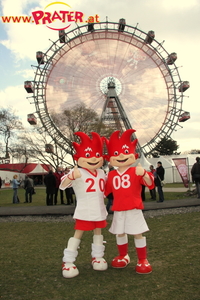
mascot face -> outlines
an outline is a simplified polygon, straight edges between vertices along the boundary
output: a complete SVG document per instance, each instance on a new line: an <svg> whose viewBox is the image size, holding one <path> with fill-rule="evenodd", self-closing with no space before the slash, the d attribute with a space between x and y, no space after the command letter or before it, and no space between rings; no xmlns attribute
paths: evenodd
<svg viewBox="0 0 200 300"><path fill-rule="evenodd" d="M94 170L101 167L103 164L103 157L94 157L88 158L80 157L78 160L78 165L82 167L83 168L89 169L90 170Z"/></svg>
<svg viewBox="0 0 200 300"><path fill-rule="evenodd" d="M77 160L78 165L83 168L85 168L89 170L94 170L101 167L103 164L103 143L102 139L97 133L93 132L91 133L92 137L93 138L91 138L84 133L82 132L78 132L74 134L78 136L79 136L81 140L80 144L73 142L73 145L76 151L76 154L74 155L74 159Z"/></svg>
<svg viewBox="0 0 200 300"><path fill-rule="evenodd" d="M120 167L125 166L123 167L127 166L128 168L128 166L133 164L136 160L135 156L134 154L130 154L126 153L125 154L121 152L119 155L115 154L115 155L110 157L110 162L112 166ZM118 153L118 151L115 152Z"/></svg>
<svg viewBox="0 0 200 300"><path fill-rule="evenodd" d="M131 165L135 162L139 155L135 153L136 143L137 145L137 138L133 141L131 141L131 136L134 131L135 133L135 130L131 129L126 130L120 137L120 131L115 131L111 136L109 140L106 140L107 147L108 151L108 155L110 162L112 166L121 167L127 167Z"/></svg>

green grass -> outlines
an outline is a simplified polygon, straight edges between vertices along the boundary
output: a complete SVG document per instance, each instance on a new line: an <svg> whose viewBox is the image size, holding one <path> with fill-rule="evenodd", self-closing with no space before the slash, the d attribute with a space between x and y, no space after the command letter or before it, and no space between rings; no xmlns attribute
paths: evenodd
<svg viewBox="0 0 200 300"><path fill-rule="evenodd" d="M185 192L168 192L168 191L166 192L165 190L164 195L164 199L167 200L177 200L181 199L188 198L188 194L187 196ZM146 196L146 200L145 201L147 202L154 201L150 199L150 195L149 191L146 191L145 198ZM157 195L157 199L159 198L158 196L158 192Z"/></svg>
<svg viewBox="0 0 200 300"><path fill-rule="evenodd" d="M19 205L27 206L27 205L31 206L46 205L46 195L45 188L35 188L36 194L35 193L32 197L32 203L26 204L25 202L24 204L25 198L25 191L23 188L19 188L18 191L18 196L20 200L20 204ZM13 195L13 191L10 187L9 189L1 189L0 192L0 206L13 206L13 200L12 202ZM15 203L14 205L16 205Z"/></svg>
<svg viewBox="0 0 200 300"><path fill-rule="evenodd" d="M18 189L18 194L20 201L20 206L28 206L26 205L33 206L37 206L46 205L46 195L45 188L43 187L35 187L36 193L37 194L33 195L32 202L31 204L26 204L24 203L25 199L25 191L22 187ZM13 206L12 199L13 195L13 191L10 187L10 189L1 189L0 192L0 206ZM174 200L179 199L188 198L188 194L187 196L185 192L166 192L164 193L165 197L165 200ZM172 187L174 188L183 187L183 184L179 183L177 184L166 184L165 187ZM150 198L150 194L147 188L146 189L146 201L151 201ZM58 204L60 204L60 199L58 194ZM64 200L66 203L66 199L64 194Z"/></svg>
<svg viewBox="0 0 200 300"><path fill-rule="evenodd" d="M136 259L133 237L129 236L129 254L132 262L124 269L119 270L110 268L110 262L117 253L115 241L115 236L108 232L109 225L103 232L106 248L105 257L109 264L109 269L103 272L93 271L90 262L92 232L84 232L76 263L80 273L77 277L70 279L64 279L61 274L61 261L66 242L74 234L73 223L61 222L10 222L0 223L0 234L1 238L0 251L1 270L0 275L0 299L7 300L78 300L98 300L111 299L120 300L124 299L151 300L196 300L200 298L200 260L199 251L200 231L196 229L200 221L200 216L199 212L155 217L147 220L150 231L146 233L148 250L148 257L154 271L148 275L137 275L134 270Z"/></svg>

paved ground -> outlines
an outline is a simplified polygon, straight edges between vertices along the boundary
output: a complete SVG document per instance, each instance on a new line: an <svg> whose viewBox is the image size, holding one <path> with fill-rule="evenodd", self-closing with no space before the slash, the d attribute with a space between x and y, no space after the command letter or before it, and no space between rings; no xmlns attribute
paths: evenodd
<svg viewBox="0 0 200 300"><path fill-rule="evenodd" d="M67 206L69 205L44 206L29 206L31 207L25 206L21 207L16 205L17 206L9 207L0 207L0 216L13 216L34 215L72 215L74 211L74 207L73 205ZM144 203L145 209L144 207L144 211L149 210L165 209L170 208L187 207L196 206L200 206L200 199L192 198L188 198L190 199L174 200L165 201L162 203L157 203L156 201L148 202Z"/></svg>

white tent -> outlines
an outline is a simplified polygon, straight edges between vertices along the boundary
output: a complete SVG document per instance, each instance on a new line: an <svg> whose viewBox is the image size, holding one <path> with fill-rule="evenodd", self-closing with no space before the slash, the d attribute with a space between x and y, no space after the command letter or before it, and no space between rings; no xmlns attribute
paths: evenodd
<svg viewBox="0 0 200 300"><path fill-rule="evenodd" d="M151 162L145 157L143 153L142 153L140 157L140 159L139 157L136 161L133 165L133 166L137 166L138 164L139 162L143 168L148 171L149 171L149 167L151 164Z"/></svg>
<svg viewBox="0 0 200 300"><path fill-rule="evenodd" d="M29 169L31 170L27 173L30 175L39 174L47 174L48 172L46 166L43 165L38 163L39 164L35 165L33 169Z"/></svg>
<svg viewBox="0 0 200 300"><path fill-rule="evenodd" d="M137 166L139 162L145 170L150 171L150 165L153 165L156 170L158 160L159 161L161 161L163 166L165 170L165 182L168 183L173 182L173 172L172 163L167 160L167 159L163 157L155 158L148 158L148 159L142 154L140 158L139 157L133 165L133 166Z"/></svg>
<svg viewBox="0 0 200 300"><path fill-rule="evenodd" d="M12 186L11 181L12 183L13 177L14 175L18 175L18 180L24 180L26 174L27 174L31 176L38 175L43 175L48 173L49 167L48 165L43 164L29 163L27 164L21 163L17 164L0 164L0 176L3 182L3 186L7 187Z"/></svg>
<svg viewBox="0 0 200 300"><path fill-rule="evenodd" d="M165 156L161 156L158 158L146 158L143 153L140 158L139 157L133 165L133 166L137 166L139 162L145 170L150 171L149 167L151 166L149 165L153 165L156 170L157 166L157 162L160 161L162 162L162 165L165 170L165 177L164 179L166 183L181 183L182 181L181 177L173 161L173 158L186 158L186 163L188 166L189 181L191 182L190 174L192 166L196 161L196 154L194 155L183 155Z"/></svg>
<svg viewBox="0 0 200 300"><path fill-rule="evenodd" d="M191 169L193 165L196 161L197 154L191 154L185 155L187 154L183 155L162 156L161 156L158 158L148 158L148 160L156 169L157 165L157 161L161 161L163 166L165 170L165 182L168 183L173 183L182 182L181 176L180 175L174 163L173 158L175 159L178 158L186 158L186 163L188 167L188 171L190 183L191 181Z"/></svg>
<svg viewBox="0 0 200 300"><path fill-rule="evenodd" d="M166 157L161 156L158 158L149 158L150 164L152 164L156 170L157 166L157 162L160 161L162 162L162 165L165 170L165 174L164 179L166 183L170 183L174 182L173 169L174 164L172 164L172 162L167 159L166 158Z"/></svg>

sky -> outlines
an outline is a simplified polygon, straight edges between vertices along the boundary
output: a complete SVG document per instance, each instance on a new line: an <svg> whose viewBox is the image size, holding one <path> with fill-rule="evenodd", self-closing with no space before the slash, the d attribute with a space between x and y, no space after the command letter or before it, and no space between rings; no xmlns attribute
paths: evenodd
<svg viewBox="0 0 200 300"><path fill-rule="evenodd" d="M100 22L105 22L107 18L111 22L117 22L121 18L125 18L128 25L133 26L137 26L141 30L147 32L150 30L155 30L155 37L160 43L164 41L163 45L168 53L176 52L178 57L176 64L182 81L190 81L190 88L184 93L183 104L183 111L189 111L191 116L190 120L180 124L183 128L179 127L172 133L171 137L176 140L179 147L179 152L183 153L192 149L200 149L200 122L199 118L200 114L199 95L199 70L200 64L199 60L200 42L199 32L200 28L200 0L139 0L110 1L104 0L68 0L63 2L71 7L71 10L83 12L85 16L95 16L97 13ZM31 127L27 122L27 114L31 112L35 111L34 104L30 104L30 99L27 99L28 95L24 88L24 81L28 80L32 81L35 75L33 66L37 66L36 55L36 51L41 51L46 52L52 43L58 39L58 31L50 29L45 25L14 23L5 24L0 17L0 70L1 74L0 85L0 107L5 108L12 107L27 129ZM8 0L1 0L0 5L0 16L31 16L31 13L38 10L42 10L54 1ZM152 122L155 121L152 113Z"/></svg>

